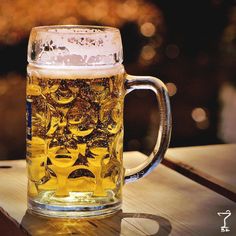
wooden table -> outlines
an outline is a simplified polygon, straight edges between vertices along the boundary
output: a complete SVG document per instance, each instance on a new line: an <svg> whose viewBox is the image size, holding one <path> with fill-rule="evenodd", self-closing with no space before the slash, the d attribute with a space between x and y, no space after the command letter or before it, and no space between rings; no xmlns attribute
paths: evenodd
<svg viewBox="0 0 236 236"><path fill-rule="evenodd" d="M201 184L234 201L236 201L236 144L228 144L226 145L220 145L200 146L194 147L176 148L172 148L167 151L166 157L163 163L167 166L171 168Z"/></svg>
<svg viewBox="0 0 236 236"><path fill-rule="evenodd" d="M84 220L73 220L49 219L31 215L27 213L26 198L26 186L27 180L24 160L14 161L1 161L0 164L0 236L35 235L80 235L93 236L97 235L102 236L125 235L129 236L144 235L178 235L182 236L201 235L206 236L210 235L214 236L221 235L236 235L236 194L235 189L236 185L235 181L236 145L218 145L216 146L194 147L169 149L164 162L150 174L146 177L134 183L127 184L124 188L123 195L123 206L121 211L111 217L102 219ZM146 158L146 156L137 152L125 153L125 165L129 166ZM230 232L222 233L220 231L223 224L223 216L219 216L217 212L224 212L229 209L232 215L227 220L227 225L230 229Z"/></svg>

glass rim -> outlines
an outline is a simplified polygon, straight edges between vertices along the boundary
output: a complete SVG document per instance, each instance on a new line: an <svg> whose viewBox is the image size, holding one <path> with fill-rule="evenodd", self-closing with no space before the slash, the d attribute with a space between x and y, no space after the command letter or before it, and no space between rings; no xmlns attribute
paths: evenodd
<svg viewBox="0 0 236 236"><path fill-rule="evenodd" d="M46 26L37 26L32 28L32 31L37 31L35 32L41 33L46 32L44 33L61 34L73 34L90 35L112 33L118 33L120 32L119 29L111 26L107 26L89 25L48 25ZM79 31L80 29L83 30L88 30L87 32L85 31ZM94 30L101 30L99 31L92 31ZM79 30L77 31L72 31L74 30ZM63 31L63 30L67 30L68 31Z"/></svg>

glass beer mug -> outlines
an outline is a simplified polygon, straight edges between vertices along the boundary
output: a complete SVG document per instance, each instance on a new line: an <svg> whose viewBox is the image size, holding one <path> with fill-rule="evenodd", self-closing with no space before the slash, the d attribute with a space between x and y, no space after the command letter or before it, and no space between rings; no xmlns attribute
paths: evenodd
<svg viewBox="0 0 236 236"><path fill-rule="evenodd" d="M87 217L110 214L120 209L122 198L122 187L124 183L131 182L149 173L162 159L168 146L171 128L171 115L168 94L166 87L159 79L147 76L135 76L127 75L122 64L123 57L121 37L118 29L109 27L91 26L46 26L33 28L31 32L28 47L27 88L27 157L28 179L28 206L31 211L37 214L54 217ZM135 89L149 89L155 92L160 112L160 125L154 150L144 163L134 168L124 170L123 163L123 108L125 95Z"/></svg>

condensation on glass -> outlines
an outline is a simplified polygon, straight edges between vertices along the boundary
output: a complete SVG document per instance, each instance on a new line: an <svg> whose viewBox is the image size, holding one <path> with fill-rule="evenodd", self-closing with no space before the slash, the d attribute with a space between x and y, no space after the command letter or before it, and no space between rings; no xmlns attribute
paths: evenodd
<svg viewBox="0 0 236 236"><path fill-rule="evenodd" d="M28 48L27 87L26 117L27 127L27 157L28 179L28 207L32 212L46 216L57 217L87 217L110 214L120 209L122 200L122 187L124 183L133 181L149 173L162 159L169 143L171 128L171 118L168 94L165 86L159 79L146 76L142 77L127 75L122 64L123 59L121 38L119 30L111 27L83 26L46 26L33 28L30 36ZM123 108L125 95L134 89L151 89L156 93L160 111L160 125L154 150L146 161L137 167L125 170L123 166Z"/></svg>

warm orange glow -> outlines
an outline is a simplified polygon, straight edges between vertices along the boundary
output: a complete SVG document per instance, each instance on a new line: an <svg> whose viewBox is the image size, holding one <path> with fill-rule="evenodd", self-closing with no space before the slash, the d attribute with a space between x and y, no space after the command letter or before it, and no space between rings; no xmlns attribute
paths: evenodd
<svg viewBox="0 0 236 236"><path fill-rule="evenodd" d="M167 83L166 86L168 90L169 96L174 96L176 94L177 90L177 88L175 84L173 83Z"/></svg>
<svg viewBox="0 0 236 236"><path fill-rule="evenodd" d="M152 37L155 33L156 29L154 25L155 24L150 23L152 22L147 22L143 24L142 24L140 28L141 33L145 36L148 37Z"/></svg>
<svg viewBox="0 0 236 236"><path fill-rule="evenodd" d="M143 59L148 61L149 60L153 59L155 57L156 53L155 48L154 50L153 46L149 45L147 45L143 47L141 52L141 56Z"/></svg>
<svg viewBox="0 0 236 236"><path fill-rule="evenodd" d="M208 128L209 126L209 120L207 119L201 122L196 123L197 128L198 128L203 130Z"/></svg>
<svg viewBox="0 0 236 236"><path fill-rule="evenodd" d="M202 108L196 108L192 111L191 115L194 121L199 122L201 122L207 119L207 115L205 110Z"/></svg>
<svg viewBox="0 0 236 236"><path fill-rule="evenodd" d="M191 115L193 119L196 123L197 128L202 129L207 129L209 126L209 121L206 110L205 110L202 108L198 107L193 109Z"/></svg>
<svg viewBox="0 0 236 236"><path fill-rule="evenodd" d="M5 94L8 88L6 82L4 81L0 81L0 96Z"/></svg>
<svg viewBox="0 0 236 236"><path fill-rule="evenodd" d="M119 28L127 22L135 22L138 26L142 25L143 31L143 35L149 37L155 33L155 26L161 28L162 22L162 15L158 8L153 4L144 0L127 0L123 1L111 0L93 0L89 1L85 0L69 0L65 1L49 0L43 0L37 1L37 5L31 1L25 0L14 0L14 4L12 1L1 1L0 8L1 12L0 17L0 43L11 44L17 43L23 38L27 38L32 27L40 25L63 24L94 24L114 26Z"/></svg>

